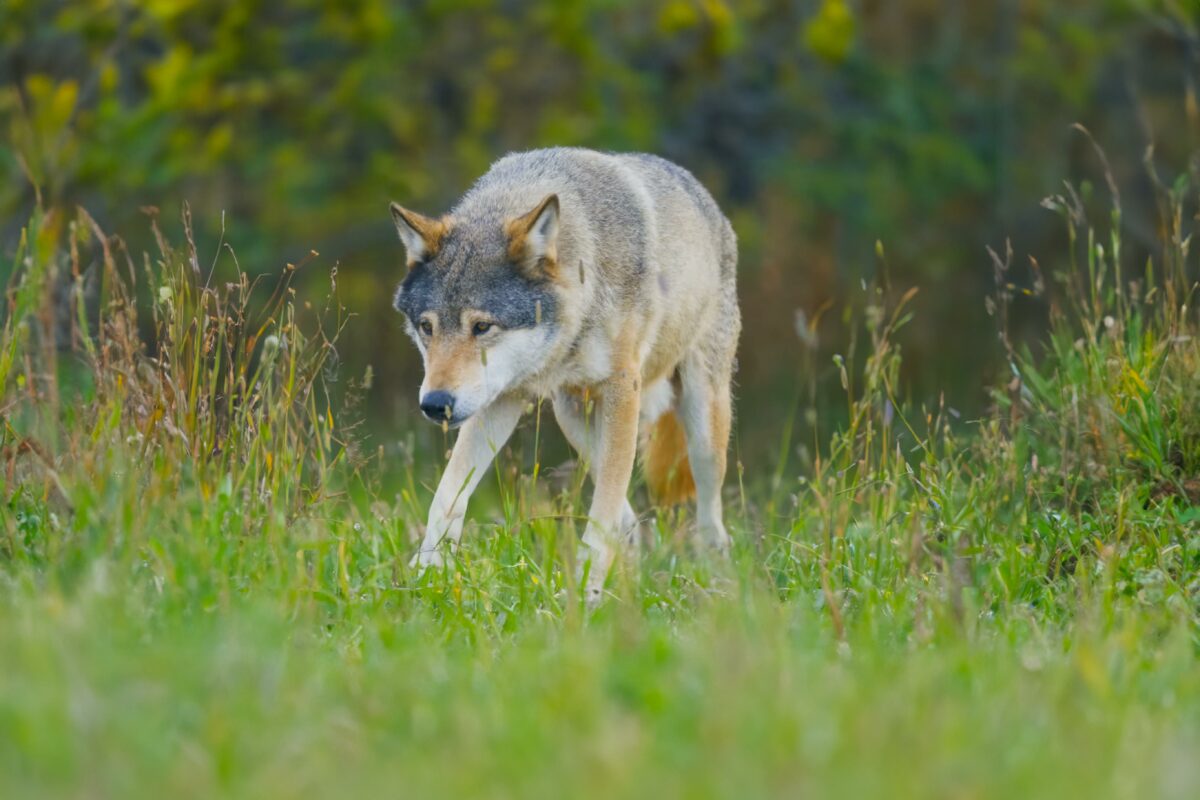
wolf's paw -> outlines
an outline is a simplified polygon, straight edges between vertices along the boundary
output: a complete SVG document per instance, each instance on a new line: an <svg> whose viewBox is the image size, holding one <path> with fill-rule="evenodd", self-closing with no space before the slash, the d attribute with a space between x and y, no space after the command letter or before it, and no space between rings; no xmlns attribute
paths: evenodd
<svg viewBox="0 0 1200 800"><path fill-rule="evenodd" d="M410 560L409 567L417 569L419 575L424 573L430 567L441 569L445 563L444 556L440 549L421 549Z"/></svg>
<svg viewBox="0 0 1200 800"><path fill-rule="evenodd" d="M586 610L589 614L596 611L602 604L605 598L605 593L602 587L594 586L589 586L584 588L584 601Z"/></svg>
<svg viewBox="0 0 1200 800"><path fill-rule="evenodd" d="M701 526L698 531L700 542L712 553L720 558L728 560L731 554L732 540L726 531L723 525L713 525L711 526Z"/></svg>

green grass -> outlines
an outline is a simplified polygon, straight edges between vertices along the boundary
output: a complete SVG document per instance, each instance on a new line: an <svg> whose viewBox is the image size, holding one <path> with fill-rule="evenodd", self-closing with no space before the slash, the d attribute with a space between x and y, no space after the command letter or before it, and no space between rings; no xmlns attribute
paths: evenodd
<svg viewBox="0 0 1200 800"><path fill-rule="evenodd" d="M999 360L1011 374L985 419L958 422L947 408L900 403L898 334L912 297L872 286L860 307L862 323L836 367L846 400L837 432L823 437L809 414L777 420L783 442L776 463L741 464L728 483L727 520L738 544L729 563L690 548L686 513L658 512L641 555L619 566L601 609L585 614L574 579L574 557L586 492L579 472L558 476L544 463L546 430L531 422L500 459L455 564L419 577L407 568L442 457L430 447L366 454L353 429L353 395L369 388L369 376L338 392L325 384L343 318L336 306L300 325L286 281L271 292L242 278L208 287L188 245L141 260L102 235L86 215L36 214L16 259L0 348L3 420L0 552L0 797L433 796L1197 797L1200 784L1200 669L1197 665L1200 600L1200 341L1185 237L1197 190L1185 181L1164 194L1162 249L1134 280L1121 276L1119 225L1095 231L1076 197L1051 203L1067 220L1071 242L1047 291L1038 275L1025 290L1011 284L1008 258L996 257ZM1050 305L1052 325L1035 353L1009 341L1007 311L1021 293Z"/></svg>

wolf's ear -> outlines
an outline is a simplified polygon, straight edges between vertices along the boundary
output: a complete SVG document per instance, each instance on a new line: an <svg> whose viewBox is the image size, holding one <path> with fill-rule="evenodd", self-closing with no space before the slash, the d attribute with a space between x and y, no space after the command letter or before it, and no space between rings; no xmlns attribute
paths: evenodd
<svg viewBox="0 0 1200 800"><path fill-rule="evenodd" d="M559 226L559 202L557 194L549 194L529 212L508 221L505 228L509 239L508 253L524 274L536 278L554 278L557 272L557 242Z"/></svg>
<svg viewBox="0 0 1200 800"><path fill-rule="evenodd" d="M401 240L405 248L409 268L436 253L448 229L446 222L442 220L436 220L406 209L393 201L389 206Z"/></svg>

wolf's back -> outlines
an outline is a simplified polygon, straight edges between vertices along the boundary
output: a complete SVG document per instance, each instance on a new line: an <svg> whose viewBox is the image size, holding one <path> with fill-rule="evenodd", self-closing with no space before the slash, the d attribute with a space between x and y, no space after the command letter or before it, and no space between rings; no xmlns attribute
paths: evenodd
<svg viewBox="0 0 1200 800"><path fill-rule="evenodd" d="M737 256L735 235L731 225L710 193L690 171L668 160L652 154L633 153L615 156L631 166L644 183L653 200L653 212L660 235L697 244L701 243L714 247L723 283L731 286L735 279Z"/></svg>
<svg viewBox="0 0 1200 800"><path fill-rule="evenodd" d="M648 154L607 153L581 148L551 148L511 154L497 161L453 209L451 215L496 220L523 213L551 192L559 195L562 212L560 250L567 261L580 260L610 274L606 277L617 284L638 284L654 257L663 250L663 237L682 238L696 246L713 248L724 277L731 279L736 257L729 252L736 248L732 228L707 190L689 171L663 158Z"/></svg>

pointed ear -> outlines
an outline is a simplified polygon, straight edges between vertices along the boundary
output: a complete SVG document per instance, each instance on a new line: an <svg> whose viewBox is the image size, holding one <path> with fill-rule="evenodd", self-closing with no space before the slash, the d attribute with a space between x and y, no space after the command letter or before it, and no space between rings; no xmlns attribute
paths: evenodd
<svg viewBox="0 0 1200 800"><path fill-rule="evenodd" d="M445 220L436 220L406 209L393 201L389 206L401 240L405 246L408 268L436 254L449 227Z"/></svg>
<svg viewBox="0 0 1200 800"><path fill-rule="evenodd" d="M550 194L530 211L506 222L506 231L509 241L508 247L509 255L528 276L539 278L553 278L557 273L557 243L559 227L559 202L557 194Z"/></svg>

